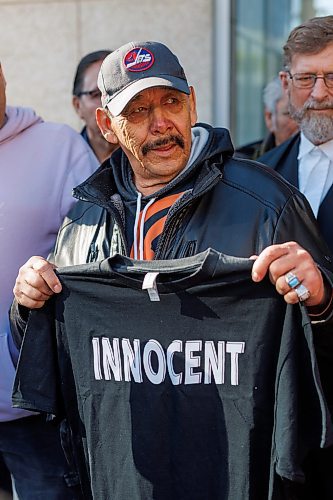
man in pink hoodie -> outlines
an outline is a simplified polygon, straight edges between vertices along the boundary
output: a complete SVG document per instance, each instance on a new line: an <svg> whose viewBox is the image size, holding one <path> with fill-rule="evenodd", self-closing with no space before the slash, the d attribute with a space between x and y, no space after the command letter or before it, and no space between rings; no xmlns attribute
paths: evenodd
<svg viewBox="0 0 333 500"><path fill-rule="evenodd" d="M99 164L89 147L79 134L66 125L44 122L32 109L6 106L6 82L0 64L0 452L11 474L19 500L54 499L68 499L77 498L73 486L75 481L68 469L60 444L59 430L56 425L44 421L42 416L23 410L13 409L11 403L11 393L18 353L11 339L8 318L8 310L13 298L12 290L19 267L32 255L37 254L46 257L53 247L59 226L75 201L71 194L72 188L92 174Z"/></svg>

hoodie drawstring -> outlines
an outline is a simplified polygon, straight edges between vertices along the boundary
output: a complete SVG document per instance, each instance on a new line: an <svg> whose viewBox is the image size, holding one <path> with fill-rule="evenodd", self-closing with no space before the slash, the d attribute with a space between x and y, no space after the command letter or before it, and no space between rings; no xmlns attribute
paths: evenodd
<svg viewBox="0 0 333 500"><path fill-rule="evenodd" d="M133 247L134 253L134 259L138 259L138 246L139 248L139 260L144 260L144 230L145 218L147 211L151 205L155 202L156 198L152 198L147 204L144 209L142 213L140 224L139 239L139 246L138 243L138 227L140 215L142 194L138 193L136 208L136 213L134 225L134 237L133 241L134 241Z"/></svg>

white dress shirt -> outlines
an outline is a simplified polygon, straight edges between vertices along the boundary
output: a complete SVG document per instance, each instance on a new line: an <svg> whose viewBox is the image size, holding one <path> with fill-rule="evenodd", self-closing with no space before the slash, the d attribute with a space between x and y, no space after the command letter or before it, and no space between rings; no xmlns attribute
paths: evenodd
<svg viewBox="0 0 333 500"><path fill-rule="evenodd" d="M298 173L299 189L307 198L316 217L317 217L320 205L331 186L333 182L333 139L323 144L316 146L312 143L301 132L301 137L298 158Z"/></svg>

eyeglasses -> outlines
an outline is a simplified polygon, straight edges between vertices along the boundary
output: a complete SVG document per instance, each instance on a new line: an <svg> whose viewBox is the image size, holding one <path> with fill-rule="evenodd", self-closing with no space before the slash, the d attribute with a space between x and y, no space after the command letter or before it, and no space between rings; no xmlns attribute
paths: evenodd
<svg viewBox="0 0 333 500"><path fill-rule="evenodd" d="M296 73L293 75L288 71L289 77L293 80L293 84L296 88L305 89L313 88L318 78L319 79L323 79L325 83L328 88L333 88L333 73L327 73L322 76L317 76L316 74L306 73Z"/></svg>
<svg viewBox="0 0 333 500"><path fill-rule="evenodd" d="M83 95L87 95L91 98L94 99L101 98L101 91L97 88L89 91L82 91L78 93L78 97L82 96Z"/></svg>

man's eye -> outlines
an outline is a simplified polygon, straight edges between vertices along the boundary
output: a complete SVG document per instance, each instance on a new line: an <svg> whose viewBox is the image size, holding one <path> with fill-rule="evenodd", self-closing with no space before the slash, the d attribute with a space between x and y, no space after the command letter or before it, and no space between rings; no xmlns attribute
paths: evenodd
<svg viewBox="0 0 333 500"><path fill-rule="evenodd" d="M125 114L128 119L136 123L139 121L145 120L147 117L149 112L149 108L144 106L136 106L138 107L134 107L126 112Z"/></svg>
<svg viewBox="0 0 333 500"><path fill-rule="evenodd" d="M330 81L333 81L333 73L327 73L325 76L326 79Z"/></svg>
<svg viewBox="0 0 333 500"><path fill-rule="evenodd" d="M313 78L313 76L311 75L305 75L303 76L298 76L296 79L301 82L307 82L312 80Z"/></svg>
<svg viewBox="0 0 333 500"><path fill-rule="evenodd" d="M146 108L142 106L141 106L137 108L136 108L131 112L134 113L143 113L147 111L147 108Z"/></svg>
<svg viewBox="0 0 333 500"><path fill-rule="evenodd" d="M101 97L101 93L99 89L95 89L97 90L91 91L90 96L94 99L100 98Z"/></svg>
<svg viewBox="0 0 333 500"><path fill-rule="evenodd" d="M177 113L181 111L183 106L183 104L181 100L178 99L180 98L174 97L170 97L165 100L163 105L165 106L167 111L174 113Z"/></svg>
<svg viewBox="0 0 333 500"><path fill-rule="evenodd" d="M178 99L177 99L173 97L169 97L171 98L167 99L166 104L176 104L178 103Z"/></svg>

